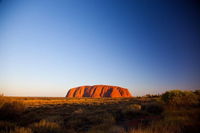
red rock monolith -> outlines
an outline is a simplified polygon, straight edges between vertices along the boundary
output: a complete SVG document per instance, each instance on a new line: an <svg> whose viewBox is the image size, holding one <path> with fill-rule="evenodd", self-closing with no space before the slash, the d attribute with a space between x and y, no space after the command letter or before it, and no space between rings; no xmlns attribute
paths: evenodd
<svg viewBox="0 0 200 133"><path fill-rule="evenodd" d="M71 88L68 92L66 96L67 97L72 97L70 98L75 97L77 98L86 97L98 98L103 97L114 97L112 98L121 97L132 97L131 93L129 92L127 88L118 87L118 86L102 85L96 85L92 86L82 86L74 88Z"/></svg>

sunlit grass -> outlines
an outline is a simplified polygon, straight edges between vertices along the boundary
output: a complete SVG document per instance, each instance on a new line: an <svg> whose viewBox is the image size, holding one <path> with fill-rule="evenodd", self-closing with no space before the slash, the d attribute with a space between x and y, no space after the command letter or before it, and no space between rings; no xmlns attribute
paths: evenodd
<svg viewBox="0 0 200 133"><path fill-rule="evenodd" d="M0 123L0 133L80 133L150 133L186 133L190 132L194 133L198 133L200 125L199 120L200 109L198 101L192 102L192 104L186 101L183 106L177 105L173 103L164 102L161 97L151 97L129 98L61 98L39 97L8 97L0 96L0 114L1 118ZM194 98L199 100L199 93L194 93L198 98ZM172 97L173 99L177 99L176 97Z"/></svg>

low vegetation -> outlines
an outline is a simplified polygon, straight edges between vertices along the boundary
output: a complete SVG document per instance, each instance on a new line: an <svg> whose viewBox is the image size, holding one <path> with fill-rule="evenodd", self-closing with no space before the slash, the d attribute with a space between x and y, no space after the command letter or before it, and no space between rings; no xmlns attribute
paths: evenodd
<svg viewBox="0 0 200 133"><path fill-rule="evenodd" d="M144 97L132 98L60 98L53 98L45 97L39 98L25 97L6 97L2 95L0 97L0 133L200 133L200 128L199 118L200 114L200 91L198 90L193 92L191 91L171 90L173 91L168 91L161 95L152 96L150 95Z"/></svg>
<svg viewBox="0 0 200 133"><path fill-rule="evenodd" d="M199 100L198 99L199 95L193 92L189 91L175 90L171 90L173 91L168 91L163 94L161 98L162 98L163 101L167 104L173 106L182 106L197 105L199 104Z"/></svg>

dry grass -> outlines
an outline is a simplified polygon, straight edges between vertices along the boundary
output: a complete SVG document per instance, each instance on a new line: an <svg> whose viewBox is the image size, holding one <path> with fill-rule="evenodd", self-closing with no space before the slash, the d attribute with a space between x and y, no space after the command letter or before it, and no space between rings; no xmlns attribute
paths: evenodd
<svg viewBox="0 0 200 133"><path fill-rule="evenodd" d="M55 105L70 104L82 104L80 105L87 104L93 104L97 105L106 104L111 104L116 103L116 104L120 102L130 102L128 101L132 98L70 98L52 97L3 97L10 101L17 101L22 102L28 107L37 107L47 105L52 105L57 104ZM135 101L135 98L134 99Z"/></svg>
<svg viewBox="0 0 200 133"><path fill-rule="evenodd" d="M10 118L6 117L8 119L0 119L0 133L156 133L160 132L165 133L189 133L187 132L197 133L199 132L200 122L199 124L200 109L198 105L192 106L174 107L174 105L172 109L169 105L161 103L159 97L124 98L66 98L34 97L6 97L0 96L0 116L5 116L4 113L8 113ZM15 114L15 112L20 112L14 117L10 117L11 114Z"/></svg>
<svg viewBox="0 0 200 133"><path fill-rule="evenodd" d="M9 133L33 133L31 129L30 128L16 127L15 129L10 131Z"/></svg>
<svg viewBox="0 0 200 133"><path fill-rule="evenodd" d="M51 122L46 120L41 120L41 121L31 124L30 127L33 131L35 133L61 133L62 131L61 127L60 126L60 125L55 122Z"/></svg>

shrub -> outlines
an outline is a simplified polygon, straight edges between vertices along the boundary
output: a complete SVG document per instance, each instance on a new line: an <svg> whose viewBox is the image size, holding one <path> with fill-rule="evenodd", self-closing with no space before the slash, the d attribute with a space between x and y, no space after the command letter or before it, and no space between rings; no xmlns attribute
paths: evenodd
<svg viewBox="0 0 200 133"><path fill-rule="evenodd" d="M141 110L141 108L142 106L138 104L132 104L127 107L129 110Z"/></svg>
<svg viewBox="0 0 200 133"><path fill-rule="evenodd" d="M15 119L20 116L20 114L24 112L25 111L25 107L23 103L15 101L13 102L5 102L0 109L0 119L5 120L11 120Z"/></svg>
<svg viewBox="0 0 200 133"><path fill-rule="evenodd" d="M200 90L196 90L195 89L194 94L197 95L199 101L200 103Z"/></svg>
<svg viewBox="0 0 200 133"><path fill-rule="evenodd" d="M121 127L117 126L115 126L111 127L108 131L108 133L126 133L125 129Z"/></svg>
<svg viewBox="0 0 200 133"><path fill-rule="evenodd" d="M125 129L119 126L111 125L104 124L100 124L95 126L94 126L89 129L87 133L126 133Z"/></svg>
<svg viewBox="0 0 200 133"><path fill-rule="evenodd" d="M173 124L174 125L170 124L172 125L168 124L158 124L156 123L152 125L145 128L142 128L140 127L136 129L131 129L133 130L128 131L128 133L181 133L181 127L180 129L179 125Z"/></svg>
<svg viewBox="0 0 200 133"><path fill-rule="evenodd" d="M113 125L111 124L115 123L115 118L111 113L105 112L99 112L99 114L97 115L93 114L95 115L91 115L86 118L88 118L87 120L90 124L97 125L102 124Z"/></svg>
<svg viewBox="0 0 200 133"><path fill-rule="evenodd" d="M100 114L98 119L97 117L97 121L101 122L102 123L112 124L115 123L115 119L111 113L102 113L101 116Z"/></svg>
<svg viewBox="0 0 200 133"><path fill-rule="evenodd" d="M8 132L11 133L32 133L32 130L29 128L22 128L24 127L20 128L18 127L16 128L15 129L15 130Z"/></svg>
<svg viewBox="0 0 200 133"><path fill-rule="evenodd" d="M146 94L146 97L149 98L155 98L161 96L158 94Z"/></svg>
<svg viewBox="0 0 200 133"><path fill-rule="evenodd" d="M16 125L17 124L9 122L7 121L0 121L0 132L3 131L9 131L15 129Z"/></svg>
<svg viewBox="0 0 200 133"><path fill-rule="evenodd" d="M5 98L3 94L0 94L0 109L6 101L9 101L6 97Z"/></svg>
<svg viewBox="0 0 200 133"><path fill-rule="evenodd" d="M61 133L62 131L60 127L57 123L53 122L51 122L44 120L42 120L37 123L32 124L30 127L34 132L35 133Z"/></svg>
<svg viewBox="0 0 200 133"><path fill-rule="evenodd" d="M141 111L135 110L123 110L121 115L122 115L123 120L129 120L138 118L150 115L145 111L139 110Z"/></svg>
<svg viewBox="0 0 200 133"><path fill-rule="evenodd" d="M150 115L148 114L149 113L143 110L142 109L142 105L138 104L131 104L127 106L126 106L123 108L115 112L114 115L116 119L116 121L120 121L129 120L136 119L142 117Z"/></svg>
<svg viewBox="0 0 200 133"><path fill-rule="evenodd" d="M150 103L143 105L142 109L149 113L154 114L161 114L164 110L163 106L161 104L157 103Z"/></svg>
<svg viewBox="0 0 200 133"><path fill-rule="evenodd" d="M192 92L190 91L184 91L184 97L182 97L183 106L184 105L195 105L199 103L198 98L199 97Z"/></svg>
<svg viewBox="0 0 200 133"><path fill-rule="evenodd" d="M78 109L73 112L76 114L81 114L85 111L81 108Z"/></svg>
<svg viewBox="0 0 200 133"><path fill-rule="evenodd" d="M194 93L199 96L200 96L200 90L195 90Z"/></svg>
<svg viewBox="0 0 200 133"><path fill-rule="evenodd" d="M167 104L175 106L180 105L194 105L198 104L198 99L197 94L196 96L193 92L189 91L173 90L169 91L168 91L164 93L161 97L162 101L163 101Z"/></svg>

